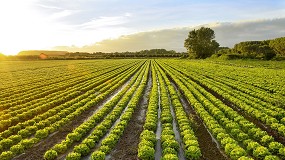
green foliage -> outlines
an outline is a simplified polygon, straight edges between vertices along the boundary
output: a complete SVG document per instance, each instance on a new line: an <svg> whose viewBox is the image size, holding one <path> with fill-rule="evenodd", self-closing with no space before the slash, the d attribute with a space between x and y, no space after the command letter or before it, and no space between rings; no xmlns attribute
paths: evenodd
<svg viewBox="0 0 285 160"><path fill-rule="evenodd" d="M21 130L17 133L20 135L24 138L26 138L32 135L32 134L29 130L25 129Z"/></svg>
<svg viewBox="0 0 285 160"><path fill-rule="evenodd" d="M70 139L72 141L80 141L81 137L81 134L77 132L71 132L73 133L69 133L67 136L69 140Z"/></svg>
<svg viewBox="0 0 285 160"><path fill-rule="evenodd" d="M81 158L81 154L76 152L72 152L70 153L66 156L66 160L80 160Z"/></svg>
<svg viewBox="0 0 285 160"><path fill-rule="evenodd" d="M175 154L165 154L162 158L162 160L179 160L178 156Z"/></svg>
<svg viewBox="0 0 285 160"><path fill-rule="evenodd" d="M280 158L276 156L272 155L269 155L265 157L264 160L280 160Z"/></svg>
<svg viewBox="0 0 285 160"><path fill-rule="evenodd" d="M217 49L218 49L219 45L214 39L215 38L215 34L213 30L209 28L201 27L202 28L195 30L197 29L190 31L187 39L185 39L184 46L188 51L189 54L195 58L205 58L209 57L213 54L214 54Z"/></svg>
<svg viewBox="0 0 285 160"><path fill-rule="evenodd" d="M81 155L86 156L89 152L90 154L90 148L85 144L80 144L74 147L74 152L80 153Z"/></svg>
<svg viewBox="0 0 285 160"><path fill-rule="evenodd" d="M56 151L51 149L47 151L44 155L44 159L47 160L52 160L56 159L56 158L58 155Z"/></svg>
<svg viewBox="0 0 285 160"><path fill-rule="evenodd" d="M86 139L81 143L85 144L91 149L95 147L95 141L93 139L87 138L89 139Z"/></svg>
<svg viewBox="0 0 285 160"><path fill-rule="evenodd" d="M283 145L281 143L277 142L271 142L268 147L270 152L276 154L278 153L281 148L283 148Z"/></svg>
<svg viewBox="0 0 285 160"><path fill-rule="evenodd" d="M255 150L254 148L253 155L255 157L261 159L262 159L266 156L271 154L270 153L267 148L263 147L264 146L261 146L257 147Z"/></svg>
<svg viewBox="0 0 285 160"><path fill-rule="evenodd" d="M0 158L2 160L11 160L13 157L13 153L10 151L5 151L1 153Z"/></svg>
<svg viewBox="0 0 285 160"><path fill-rule="evenodd" d="M148 140L144 139L142 139L139 144L139 147L144 146L154 147L155 145L155 144Z"/></svg>
<svg viewBox="0 0 285 160"><path fill-rule="evenodd" d="M247 156L243 156L238 159L239 160L255 160L253 158L245 157Z"/></svg>
<svg viewBox="0 0 285 160"><path fill-rule="evenodd" d="M246 156L247 155L246 151L242 148L241 147L237 147L233 149L230 153L230 157L232 160L236 160L243 156Z"/></svg>
<svg viewBox="0 0 285 160"><path fill-rule="evenodd" d="M173 148L169 148L169 147L165 149L163 149L162 154L164 155L168 154L172 154L176 155L177 153L177 151Z"/></svg>
<svg viewBox="0 0 285 160"><path fill-rule="evenodd" d="M162 143L162 147L164 148L168 148L167 147L173 148L177 150L178 150L179 146L178 142L175 140L166 140Z"/></svg>
<svg viewBox="0 0 285 160"><path fill-rule="evenodd" d="M47 137L49 133L48 130L44 129L42 129L37 131L36 132L35 137L41 139L46 138Z"/></svg>
<svg viewBox="0 0 285 160"><path fill-rule="evenodd" d="M138 157L142 160L150 160L154 159L154 156L155 152L154 148L147 146L141 146L138 151Z"/></svg>
<svg viewBox="0 0 285 160"><path fill-rule="evenodd" d="M270 143L271 142L275 141L274 140L274 138L272 136L266 135L261 138L261 142L264 146L268 146Z"/></svg>
<svg viewBox="0 0 285 160"><path fill-rule="evenodd" d="M13 154L17 155L23 153L24 151L24 146L23 146L19 144L13 146L9 149L13 152Z"/></svg>
<svg viewBox="0 0 285 160"><path fill-rule="evenodd" d="M225 153L228 155L230 155L231 151L236 148L239 148L237 144L233 143L235 144L229 143L228 142L225 146Z"/></svg>
<svg viewBox="0 0 285 160"><path fill-rule="evenodd" d="M26 149L31 148L37 141L37 139L35 138L31 138L33 139L25 139L20 142L21 145Z"/></svg>
<svg viewBox="0 0 285 160"><path fill-rule="evenodd" d="M246 58L252 58L261 57L268 60L273 58L276 54L273 49L269 46L269 41L247 41L245 42L241 42L237 44L235 44L234 49L234 50L240 54L241 54Z"/></svg>
<svg viewBox="0 0 285 160"><path fill-rule="evenodd" d="M111 148L110 147L105 145L101 145L99 149L101 151L105 153L106 154L108 154L111 150Z"/></svg>
<svg viewBox="0 0 285 160"><path fill-rule="evenodd" d="M91 160L105 160L105 156L106 156L104 152L100 151L96 151L94 152L93 152L91 156Z"/></svg>
<svg viewBox="0 0 285 160"><path fill-rule="evenodd" d="M197 140L186 140L185 142L185 146L186 148L191 146L195 146L199 147L199 144Z"/></svg>
<svg viewBox="0 0 285 160"><path fill-rule="evenodd" d="M143 131L140 136L141 139L144 139L150 141L154 144L155 144L156 140L156 136L154 132L153 131L145 130L147 129L143 130Z"/></svg>
<svg viewBox="0 0 285 160"><path fill-rule="evenodd" d="M270 41L269 46L275 50L273 51L275 51L280 55L285 56L285 37L279 37L281 38L277 38Z"/></svg>
<svg viewBox="0 0 285 160"><path fill-rule="evenodd" d="M67 145L65 144L63 144L59 143L61 144L56 144L53 148L56 152L60 154L65 152L67 149Z"/></svg>
<svg viewBox="0 0 285 160"><path fill-rule="evenodd" d="M188 160L198 160L202 155L200 148L196 146L189 146L185 151L185 155Z"/></svg>
<svg viewBox="0 0 285 160"><path fill-rule="evenodd" d="M247 146L247 151L249 152L253 152L256 148L260 146L257 142L249 142Z"/></svg>
<svg viewBox="0 0 285 160"><path fill-rule="evenodd" d="M283 147L279 149L279 154L283 157L281 158L285 158L285 147Z"/></svg>
<svg viewBox="0 0 285 160"><path fill-rule="evenodd" d="M5 139L1 140L0 145L4 148L2 149L7 149L11 147L13 143L14 142L10 139Z"/></svg>

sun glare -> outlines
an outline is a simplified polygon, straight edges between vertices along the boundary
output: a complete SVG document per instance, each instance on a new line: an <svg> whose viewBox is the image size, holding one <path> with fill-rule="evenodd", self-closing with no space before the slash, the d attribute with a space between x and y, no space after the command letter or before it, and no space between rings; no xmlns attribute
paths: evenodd
<svg viewBox="0 0 285 160"><path fill-rule="evenodd" d="M35 0L27 0L23 1L13 0L4 0L0 2L0 21L1 25L0 32L1 37L0 40L0 53L7 55L13 55L17 54L21 50L33 49L42 48L44 47L43 41L41 40L41 36L47 34L41 31L45 29L44 24L40 17L33 9L32 3Z"/></svg>

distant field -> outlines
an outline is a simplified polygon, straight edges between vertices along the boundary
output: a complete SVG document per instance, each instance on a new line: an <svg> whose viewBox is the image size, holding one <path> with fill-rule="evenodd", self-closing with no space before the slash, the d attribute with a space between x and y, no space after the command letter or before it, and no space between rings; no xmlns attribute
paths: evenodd
<svg viewBox="0 0 285 160"><path fill-rule="evenodd" d="M60 61L4 61L0 63L0 160L10 160L65 159L69 160L82 159L102 160L107 159L139 159L143 160L156 159L173 160L177 159L222 160L232 159L236 160L261 159L272 160L285 159L285 63L270 61L228 61L161 59L127 59L125 60L82 60Z"/></svg>

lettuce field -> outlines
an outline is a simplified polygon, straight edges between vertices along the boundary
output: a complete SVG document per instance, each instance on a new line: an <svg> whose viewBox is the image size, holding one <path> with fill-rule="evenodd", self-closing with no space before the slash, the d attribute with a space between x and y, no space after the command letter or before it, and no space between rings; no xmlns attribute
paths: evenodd
<svg viewBox="0 0 285 160"><path fill-rule="evenodd" d="M167 59L123 59L119 60L82 60L60 61L6 61L0 62L0 160L35 160L39 159L52 160L56 159L77 160L137 160L262 160L278 160L285 159L285 66L282 62L234 61L214 61Z"/></svg>

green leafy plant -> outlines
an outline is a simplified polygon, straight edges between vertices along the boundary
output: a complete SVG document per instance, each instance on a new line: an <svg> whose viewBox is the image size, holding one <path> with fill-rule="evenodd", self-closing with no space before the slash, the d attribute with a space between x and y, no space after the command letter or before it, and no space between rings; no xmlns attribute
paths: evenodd
<svg viewBox="0 0 285 160"><path fill-rule="evenodd" d="M2 160L11 160L13 156L13 152L9 151L5 151L1 153L0 158Z"/></svg>
<svg viewBox="0 0 285 160"><path fill-rule="evenodd" d="M85 156L90 152L90 148L85 144L80 144L74 147L74 152L80 153L81 155Z"/></svg>
<svg viewBox="0 0 285 160"><path fill-rule="evenodd" d="M266 156L271 154L270 153L267 148L263 147L264 146L260 146L256 148L255 148L253 152L253 156L260 159L262 159Z"/></svg>
<svg viewBox="0 0 285 160"><path fill-rule="evenodd" d="M186 149L185 154L186 158L190 160L198 160L202 155L200 148L196 146L190 146Z"/></svg>
<svg viewBox="0 0 285 160"><path fill-rule="evenodd" d="M13 146L9 149L14 153L12 154L16 155L20 154L24 152L24 146L20 145L22 144L18 144Z"/></svg>
<svg viewBox="0 0 285 160"><path fill-rule="evenodd" d="M66 160L80 160L81 158L81 154L76 152L72 152L70 153L66 156Z"/></svg>
<svg viewBox="0 0 285 160"><path fill-rule="evenodd" d="M154 156L155 152L154 148L147 146L141 146L138 150L138 157L142 160L150 160L154 159Z"/></svg>
<svg viewBox="0 0 285 160"><path fill-rule="evenodd" d="M42 129L37 131L36 132L35 137L41 139L46 138L47 137L49 133L48 130L44 129Z"/></svg>
<svg viewBox="0 0 285 160"><path fill-rule="evenodd" d="M247 155L246 151L242 148L241 147L237 147L233 149L230 153L230 158L233 160L238 160L239 158Z"/></svg>
<svg viewBox="0 0 285 160"><path fill-rule="evenodd" d="M48 150L44 155L44 159L47 160L52 160L56 159L57 155L58 155L56 151L52 149Z"/></svg>
<svg viewBox="0 0 285 160"><path fill-rule="evenodd" d="M104 152L100 151L96 151L94 152L93 152L91 156L91 160L105 160L105 156L106 156Z"/></svg>
<svg viewBox="0 0 285 160"><path fill-rule="evenodd" d="M56 152L60 154L65 152L67 149L67 145L65 144L63 144L59 143L61 144L56 144L53 148Z"/></svg>
<svg viewBox="0 0 285 160"><path fill-rule="evenodd" d="M168 153L170 154L165 154L162 158L162 160L179 160L178 156L176 154L172 154Z"/></svg>

